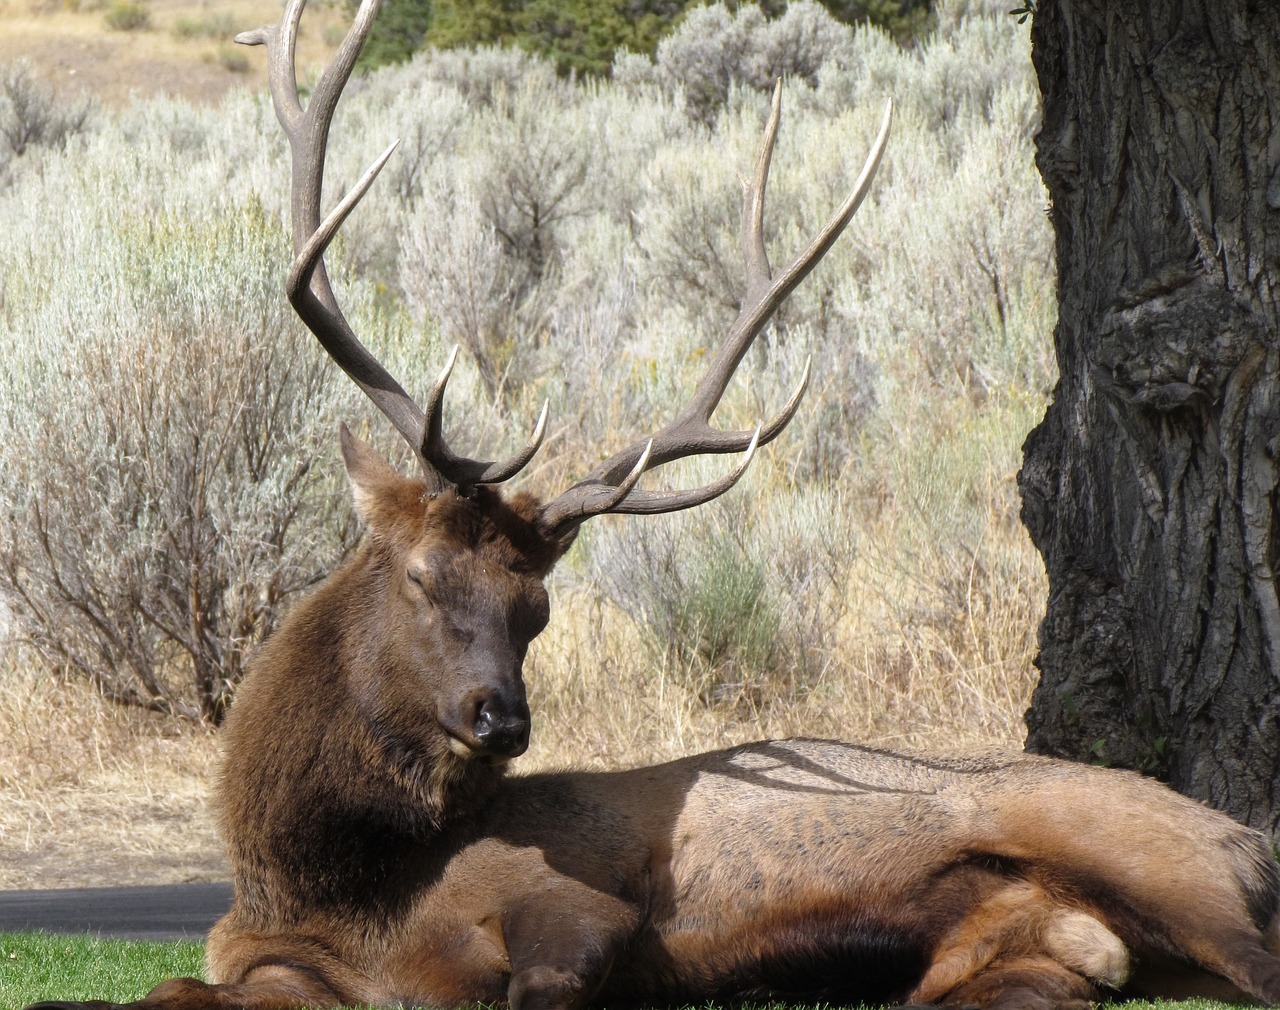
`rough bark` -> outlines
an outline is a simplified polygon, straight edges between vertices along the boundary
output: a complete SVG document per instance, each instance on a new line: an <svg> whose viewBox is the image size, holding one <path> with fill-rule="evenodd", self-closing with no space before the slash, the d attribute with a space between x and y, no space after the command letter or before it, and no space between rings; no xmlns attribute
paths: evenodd
<svg viewBox="0 0 1280 1010"><path fill-rule="evenodd" d="M1045 112L1036 159L1051 196L1059 270L1059 319L1054 337L1061 376L1045 418L1027 440L1020 481L1025 522L1047 565L1051 595L1040 635L1041 680L1028 713L1028 750L1140 768L1274 836L1280 826L1280 603L1277 596L1277 456L1280 452L1280 350L1277 337L1277 297L1280 281L1280 9L1267 0L1042 0L1031 34Z"/></svg>

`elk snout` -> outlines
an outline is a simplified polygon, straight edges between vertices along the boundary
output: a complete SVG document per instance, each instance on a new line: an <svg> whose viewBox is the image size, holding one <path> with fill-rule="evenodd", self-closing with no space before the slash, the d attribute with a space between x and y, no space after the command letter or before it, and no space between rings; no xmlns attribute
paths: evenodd
<svg viewBox="0 0 1280 1010"><path fill-rule="evenodd" d="M473 725L476 738L486 751L507 757L516 757L527 749L530 732L530 716L528 707L522 696L513 708L503 700L500 694L495 693L481 700L477 707Z"/></svg>
<svg viewBox="0 0 1280 1010"><path fill-rule="evenodd" d="M519 685L499 687L484 687L469 692L463 700L455 719L443 719L451 750L462 757L504 761L520 755L527 749L530 733L530 714L523 690Z"/></svg>

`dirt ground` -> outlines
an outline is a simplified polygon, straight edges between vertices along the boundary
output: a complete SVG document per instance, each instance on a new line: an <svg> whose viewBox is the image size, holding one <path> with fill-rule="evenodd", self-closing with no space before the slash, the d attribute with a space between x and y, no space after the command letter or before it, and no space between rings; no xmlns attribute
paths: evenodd
<svg viewBox="0 0 1280 1010"><path fill-rule="evenodd" d="M265 83L266 49L234 45L233 34L280 19L281 0L0 0L0 70L23 58L29 62L39 78L54 88L58 96L72 102L89 97L108 107L118 107L134 97L143 98L166 94L212 104L235 87L259 88ZM299 45L299 67L321 62L340 34L343 20L341 3L313 0L315 9L301 27ZM149 14L149 27L141 31L112 30L106 21L110 10L121 2L142 6Z"/></svg>
<svg viewBox="0 0 1280 1010"><path fill-rule="evenodd" d="M230 871L210 815L202 802L195 809L177 811L163 801L124 808L106 794L98 802L81 792L67 797L74 805L76 827L66 823L57 830L47 814L50 796L31 804L18 804L8 815L26 820L28 830L12 844L0 844L0 890L119 886L221 881L230 880Z"/></svg>

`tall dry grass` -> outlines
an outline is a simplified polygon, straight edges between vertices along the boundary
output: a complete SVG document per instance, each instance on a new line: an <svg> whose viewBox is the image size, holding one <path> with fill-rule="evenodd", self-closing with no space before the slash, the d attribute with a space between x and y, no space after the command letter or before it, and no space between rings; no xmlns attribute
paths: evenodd
<svg viewBox="0 0 1280 1010"><path fill-rule="evenodd" d="M211 732L150 714L113 707L82 683L59 684L10 646L0 667L0 888L88 886L223 879L227 872L208 803L208 788L215 772L216 742Z"/></svg>
<svg viewBox="0 0 1280 1010"><path fill-rule="evenodd" d="M1025 730L1022 720L1035 680L1035 638L1047 591L1043 566L1019 521L1015 477L1022 431L1040 407L1036 398L1015 395L1002 405L938 398L934 414L891 432L897 451L820 502L817 518L848 543L847 567L808 586L802 605L828 617L818 655L808 656L803 674L794 665L734 671L733 690L709 696L704 659L653 647L644 621L621 609L582 570L553 575L553 621L531 650L527 677L535 720L534 742L523 767L545 768L576 764L607 767L648 762L758 738L797 735L846 738L874 744L932 747L1020 746ZM774 508L803 507L802 495L770 492L785 476L785 462L764 462L748 478L742 499ZM679 518L595 520L633 548L654 533L650 528ZM746 551L769 552L770 543L754 543ZM792 632L806 615L788 615Z"/></svg>

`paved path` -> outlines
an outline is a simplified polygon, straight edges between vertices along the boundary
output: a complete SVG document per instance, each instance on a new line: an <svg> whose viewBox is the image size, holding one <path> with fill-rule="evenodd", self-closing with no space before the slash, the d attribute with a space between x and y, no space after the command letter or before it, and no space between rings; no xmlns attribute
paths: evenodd
<svg viewBox="0 0 1280 1010"><path fill-rule="evenodd" d="M230 883L199 883L175 885L11 891L0 890L0 931L39 930L54 933L94 933L105 937L139 940L167 941L184 939L202 940L210 927L229 907L233 895Z"/></svg>

